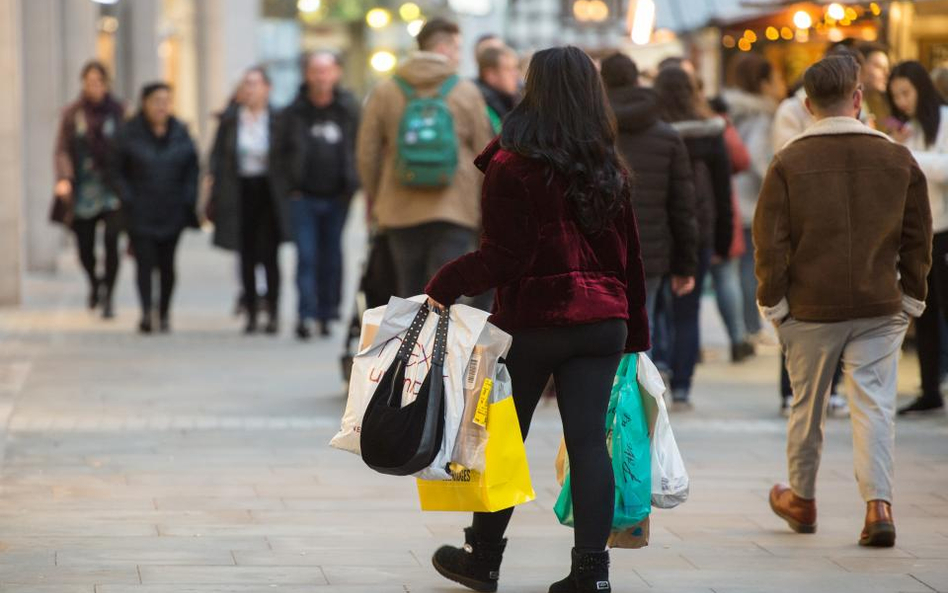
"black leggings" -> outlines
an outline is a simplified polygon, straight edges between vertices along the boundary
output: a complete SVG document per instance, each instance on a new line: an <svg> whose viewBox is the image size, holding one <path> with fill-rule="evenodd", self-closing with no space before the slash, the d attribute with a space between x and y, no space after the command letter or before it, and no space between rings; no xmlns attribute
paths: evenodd
<svg viewBox="0 0 948 593"><path fill-rule="evenodd" d="M88 219L75 219L73 223L73 230L76 237L80 261L89 281L91 290L96 291L100 285L106 287L106 299L111 296L118 273L120 261L118 245L122 228L120 211L110 211ZM105 275L100 279L97 273L97 265L95 249L96 233L99 223L104 223L105 271Z"/></svg>
<svg viewBox="0 0 948 593"><path fill-rule="evenodd" d="M938 402L943 401L940 388L941 366L941 318L948 310L948 264L945 259L948 255L948 232L935 233L933 240L933 264L928 277L928 289L925 311L916 323L916 336L922 387L922 397L929 401Z"/></svg>
<svg viewBox="0 0 948 593"><path fill-rule="evenodd" d="M180 234L176 232L173 236L160 238L141 235L133 235L131 239L137 263L137 283L143 318L151 316L153 299L152 282L153 273L157 268L160 278L160 290L159 315L162 320L167 320L170 312L170 305L176 277L174 264L175 254Z"/></svg>
<svg viewBox="0 0 948 593"><path fill-rule="evenodd" d="M276 311L278 306L280 283L280 273L278 261L278 252L280 236L275 205L272 198L267 177L241 178L241 212L240 245L241 271L245 302L250 315L255 314L258 297L256 281L256 267L258 263L264 266L267 283L267 304L271 311Z"/></svg>
<svg viewBox="0 0 948 593"><path fill-rule="evenodd" d="M614 506L615 486L611 460L606 446L605 419L615 374L623 353L627 330L625 320L608 320L596 323L519 332L515 333L507 362L514 388L513 395L522 434L526 439L533 414L550 376L554 378L570 465L575 527L575 547L587 551L604 550L611 531ZM473 528L478 537L488 541L497 541L502 538L513 513L513 508L493 513L474 513Z"/></svg>

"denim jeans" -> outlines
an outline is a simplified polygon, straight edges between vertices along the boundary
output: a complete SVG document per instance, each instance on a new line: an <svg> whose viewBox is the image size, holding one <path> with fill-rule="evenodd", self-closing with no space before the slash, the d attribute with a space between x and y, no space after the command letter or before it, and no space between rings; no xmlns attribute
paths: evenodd
<svg viewBox="0 0 948 593"><path fill-rule="evenodd" d="M695 278L695 289L687 295L673 297L673 323L674 331L671 361L671 387L675 398L686 399L691 388L694 371L697 364L700 345L700 320L699 316L704 282L710 264L710 249L699 249L698 266Z"/></svg>
<svg viewBox="0 0 948 593"><path fill-rule="evenodd" d="M743 307L743 297L740 278L739 259L733 258L711 265L710 269L715 291L717 306L727 330L730 341L732 346L742 344L746 339L746 328Z"/></svg>
<svg viewBox="0 0 948 593"><path fill-rule="evenodd" d="M477 231L446 222L432 222L410 227L388 229L387 233L395 267L400 297L407 298L422 294L429 280L447 263L474 250L476 246Z"/></svg>
<svg viewBox="0 0 948 593"><path fill-rule="evenodd" d="M740 278L743 295L743 313L746 332L750 334L755 334L762 330L761 318L757 306L757 280L755 274L755 251L753 245L752 229L748 227L744 229L746 251L740 258Z"/></svg>
<svg viewBox="0 0 948 593"><path fill-rule="evenodd" d="M298 310L300 320L315 319L325 321L338 319L342 287L342 234L348 212L349 203L341 199L303 197L291 200L290 205L297 251L297 268Z"/></svg>

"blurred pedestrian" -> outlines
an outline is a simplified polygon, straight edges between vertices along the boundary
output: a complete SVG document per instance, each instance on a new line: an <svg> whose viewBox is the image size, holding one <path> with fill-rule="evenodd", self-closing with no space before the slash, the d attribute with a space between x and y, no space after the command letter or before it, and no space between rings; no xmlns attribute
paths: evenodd
<svg viewBox="0 0 948 593"><path fill-rule="evenodd" d="M186 227L198 228L196 210L199 168L195 146L185 125L172 115L171 87L164 82L146 84L141 93L141 107L139 113L125 125L119 139L116 177L137 265L137 284L142 312L139 331L146 334L153 332L153 313L152 275L158 270L160 278L160 294L158 310L159 328L162 332L170 332L170 307L176 278L175 253L181 234Z"/></svg>
<svg viewBox="0 0 948 593"><path fill-rule="evenodd" d="M519 58L513 50L505 46L503 47L489 47L481 51L477 56L479 75L475 82L481 92L487 107L487 112L493 134L499 134L504 117L510 112L517 103L521 81Z"/></svg>
<svg viewBox="0 0 948 593"><path fill-rule="evenodd" d="M360 115L360 105L351 93L339 86L343 71L340 57L332 52L320 51L307 56L305 63L305 81L293 103L283 113L280 151L287 177L283 184L288 192L290 217L297 250L298 319L296 333L298 339L307 340L313 335L313 323L318 322L318 333L324 337L331 335L330 323L339 319L342 294L343 259L342 250L342 235L351 201L359 186L355 157L355 145Z"/></svg>
<svg viewBox="0 0 948 593"><path fill-rule="evenodd" d="M259 304L256 271L258 263L264 268L266 280L265 308L268 315L265 331L275 335L279 330L278 318L281 275L278 260L279 244L288 236L284 195L281 155L275 150L278 124L276 111L269 105L270 81L263 67L253 67L245 73L241 85L242 103L235 109L226 111L221 117L210 159L210 167L213 180L212 195L215 227L214 245L239 251L244 304L247 318L244 333L256 333Z"/></svg>
<svg viewBox="0 0 948 593"><path fill-rule="evenodd" d="M549 377L554 376L569 457L575 512L575 544L570 575L549 588L550 593L610 592L608 540L613 517L614 477L606 444L605 418L612 382L623 352L639 352L649 349L644 277L628 175L616 148L616 130L595 64L582 50L571 47L539 51L530 63L524 100L508 116L502 133L476 161L485 174L483 201L485 238L479 250L443 266L425 290L435 304L451 305L462 295L475 295L495 286L499 293L492 321L514 335L507 363L517 389L514 399L523 437L527 438L533 413ZM503 537L513 513L513 508L493 513L475 513L463 547L444 546L434 553L433 562L440 575L478 591L495 591L506 541Z"/></svg>
<svg viewBox="0 0 948 593"><path fill-rule="evenodd" d="M874 42L864 42L856 45L856 49L863 58L860 70L860 79L863 86L864 98L863 111L859 118L875 129L888 133L892 131L889 120L891 112L887 97L887 87L890 71L890 64L887 49L881 44Z"/></svg>
<svg viewBox="0 0 948 593"><path fill-rule="evenodd" d="M926 276L931 265L932 223L925 178L909 151L857 120L862 104L858 63L850 56L829 57L809 68L804 76L808 107L817 122L778 153L764 181L754 222L760 307L766 318L776 324L795 392L788 427L789 487L777 484L770 492L770 506L795 532L814 533L817 525L816 480L822 448L824 419L833 376L841 358L849 387L856 478L866 506L866 520L859 542L862 546L894 546L895 528L891 513L895 407L900 349L911 317L917 317L925 308Z"/></svg>
<svg viewBox="0 0 948 593"><path fill-rule="evenodd" d="M90 61L83 66L81 73L82 90L79 98L64 109L61 119L55 148L56 198L65 203L70 211L71 227L75 235L80 261L86 274L89 286L88 307L94 309L101 305L103 318L114 318L113 292L120 265L119 240L122 229L121 203L110 175L110 168L115 156L115 139L124 120L124 106L111 95L109 74L105 66L97 61ZM104 227L105 268L103 277L98 274L95 243L98 227Z"/></svg>
<svg viewBox="0 0 948 593"><path fill-rule="evenodd" d="M948 66L941 66L932 70L931 77L936 88L944 101L948 101Z"/></svg>
<svg viewBox="0 0 948 593"><path fill-rule="evenodd" d="M743 221L737 196L732 184L731 200L733 236L728 258L712 257L709 269L713 283L717 306L729 337L732 363L741 363L756 354L755 346L748 340L744 315L744 302L740 274L740 261L747 250L746 239L743 232ZM724 118L726 125L723 135L731 167L732 177L749 169L751 165L751 157L739 134L728 117L728 107L725 101L719 97L708 105L712 112Z"/></svg>
<svg viewBox="0 0 948 593"><path fill-rule="evenodd" d="M658 96L654 90L638 86L638 67L627 55L617 53L604 59L601 66L601 74L618 126L617 144L622 157L635 172L633 183L633 208L640 224L642 257L646 280L646 305L650 322L655 318L658 295L663 283L670 283L673 293L682 296L694 290L698 263L698 232L695 206L694 183L688 149L672 126L661 119L662 112Z"/></svg>
<svg viewBox="0 0 948 593"><path fill-rule="evenodd" d="M744 226L745 252L741 260L740 273L743 292L743 313L746 330L754 342L764 342L760 317L755 304L756 282L754 274L754 249L751 237L751 227L762 180L774 153L772 139L772 128L777 107L786 94L786 86L778 70L764 56L754 53L738 55L732 66L733 86L724 90L723 97L728 105L731 119L751 157L750 167L733 178Z"/></svg>
<svg viewBox="0 0 948 593"><path fill-rule="evenodd" d="M669 67L660 71L654 83L664 117L681 136L687 148L694 177L698 231L698 261L695 277L695 290L675 296L673 300L673 341L671 367L671 389L674 411L684 411L693 408L690 397L694 370L699 358L700 342L700 305L704 280L713 256L728 259L733 235L731 196L731 173L727 149L723 136L726 126L724 119L717 116L708 118L699 107L702 101L693 78L682 68Z"/></svg>
<svg viewBox="0 0 948 593"><path fill-rule="evenodd" d="M373 216L389 238L399 285L399 295L405 297L421 294L427 282L442 265L474 249L480 226L480 174L473 165L474 158L490 142L492 135L484 101L476 85L457 76L461 44L460 31L456 23L436 17L428 21L417 37L420 50L409 57L398 69L394 77L379 84L368 98L358 142L359 170ZM439 147L437 162L418 160L418 148ZM437 110L428 110L419 99L438 104ZM425 115L434 111L437 117Z"/></svg>
<svg viewBox="0 0 948 593"><path fill-rule="evenodd" d="M892 71L888 89L892 112L902 125L891 133L898 142L909 148L927 179L934 233L933 246L933 263L928 280L927 309L915 325L923 392L909 405L898 411L900 415L917 414L944 410L944 401L940 388L942 335L941 318L948 313L948 212L948 107L938 92L923 65L915 61L899 63Z"/></svg>

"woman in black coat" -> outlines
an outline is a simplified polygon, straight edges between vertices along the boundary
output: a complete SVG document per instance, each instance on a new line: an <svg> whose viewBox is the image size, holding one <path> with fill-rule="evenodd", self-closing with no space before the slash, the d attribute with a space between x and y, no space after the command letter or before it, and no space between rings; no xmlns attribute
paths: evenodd
<svg viewBox="0 0 948 593"><path fill-rule="evenodd" d="M175 279L174 256L181 233L187 227L197 227L196 207L199 169L195 146L185 126L171 115L171 89L165 82L145 85L141 95L141 111L123 127L119 140L116 177L137 264L137 282L142 311L139 328L142 333L151 333L153 325L152 277L156 268L160 275L159 326L162 332L170 331L169 314Z"/></svg>
<svg viewBox="0 0 948 593"><path fill-rule="evenodd" d="M679 134L687 147L693 170L699 235L698 262L694 292L673 298L674 334L671 367L671 387L674 409L681 411L691 409L690 394L694 369L697 363L700 345L699 316L703 282L713 257L728 259L733 235L733 212L731 198L731 172L730 161L723 135L726 127L725 119L716 116L708 117L702 115L700 96L691 77L682 68L672 67L661 71L655 81L655 88L664 112L664 118Z"/></svg>
<svg viewBox="0 0 948 593"><path fill-rule="evenodd" d="M283 182L285 178L276 146L277 132L277 114L269 105L270 81L264 69L257 67L248 70L241 84L242 103L222 114L210 159L210 166L213 183L209 213L215 224L214 244L225 249L239 251L244 304L247 312L246 334L257 331L258 299L256 281L256 268L259 263L264 267L267 283L266 307L269 317L264 331L271 334L278 333L278 311L280 280L278 253L280 243L288 239Z"/></svg>

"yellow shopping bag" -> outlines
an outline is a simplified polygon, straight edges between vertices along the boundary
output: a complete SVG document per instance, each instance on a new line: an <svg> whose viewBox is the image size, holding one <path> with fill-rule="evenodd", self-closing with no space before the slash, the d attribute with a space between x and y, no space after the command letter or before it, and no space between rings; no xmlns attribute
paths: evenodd
<svg viewBox="0 0 948 593"><path fill-rule="evenodd" d="M452 480L417 480L418 492L422 510L439 511L494 512L532 501L536 497L532 486L527 459L516 411L512 396L488 405L486 425L489 436L487 441L485 469L483 473L452 464Z"/></svg>

